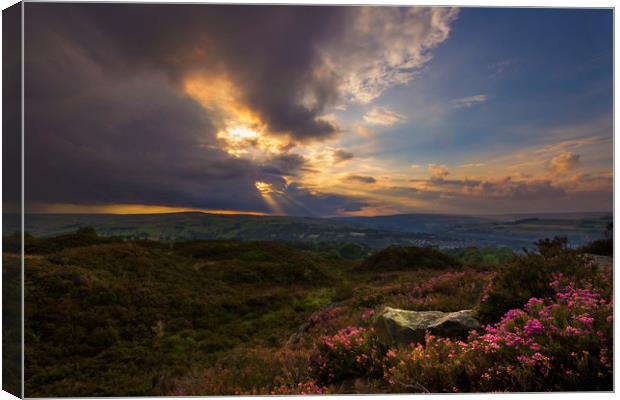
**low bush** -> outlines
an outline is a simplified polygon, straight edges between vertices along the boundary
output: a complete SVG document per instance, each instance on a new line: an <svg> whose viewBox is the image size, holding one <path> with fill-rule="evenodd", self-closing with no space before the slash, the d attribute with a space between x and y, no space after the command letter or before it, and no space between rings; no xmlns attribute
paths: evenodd
<svg viewBox="0 0 620 400"><path fill-rule="evenodd" d="M496 323L508 310L519 307L532 297L548 297L554 293L550 285L552 275L559 272L570 276L578 282L585 280L597 279L597 266L589 261L588 257L581 255L567 247L565 239L561 238L556 238L552 240L545 239L537 242L538 252L533 254L529 252L515 259L498 269L495 278L487 288L477 309L478 316L483 323Z"/></svg>
<svg viewBox="0 0 620 400"><path fill-rule="evenodd" d="M604 238L593 241L585 245L581 246L578 250L583 253L593 254L607 256L613 256L613 224L609 223L606 227L604 234Z"/></svg>
<svg viewBox="0 0 620 400"><path fill-rule="evenodd" d="M372 329L348 327L339 331L336 335L323 337L318 341L316 355L311 359L310 374L318 383L325 385L359 377L364 377L374 379L381 379L388 368L385 357L388 350L379 343Z"/></svg>
<svg viewBox="0 0 620 400"><path fill-rule="evenodd" d="M326 392L326 388L318 384L308 377L308 367L310 352L304 349L293 349L286 347L279 349L260 347L251 348L245 347L239 347L221 359L212 367L204 371L192 374L178 380L170 392L162 394L186 396L191 395L245 395L268 394L320 394Z"/></svg>
<svg viewBox="0 0 620 400"><path fill-rule="evenodd" d="M504 247L488 247L484 248L472 247L466 248L459 248L442 250L447 254L459 260L464 264L469 266L484 267L497 266L509 261L515 257L515 253L510 248Z"/></svg>
<svg viewBox="0 0 620 400"><path fill-rule="evenodd" d="M477 271L470 268L465 268L458 271L452 270L433 275L425 279L420 278L412 285L403 288L400 292L389 297L389 301L384 304L394 307L420 311L428 310L451 311L474 308L478 304L484 288L493 275L490 273Z"/></svg>
<svg viewBox="0 0 620 400"><path fill-rule="evenodd" d="M425 344L419 344L411 350L398 353L399 362L391 380L397 391L419 386L430 392L544 391L565 390L613 390L612 355L612 303L589 283L581 286L557 273L550 285L555 294L547 299L531 298L522 309L514 309L505 314L499 323L487 326L483 334L472 333L467 342L444 339L427 336Z"/></svg>
<svg viewBox="0 0 620 400"><path fill-rule="evenodd" d="M461 262L454 258L436 249L429 247L412 247L390 246L366 258L360 265L360 270L379 271L395 271L425 269L447 269L461 266Z"/></svg>

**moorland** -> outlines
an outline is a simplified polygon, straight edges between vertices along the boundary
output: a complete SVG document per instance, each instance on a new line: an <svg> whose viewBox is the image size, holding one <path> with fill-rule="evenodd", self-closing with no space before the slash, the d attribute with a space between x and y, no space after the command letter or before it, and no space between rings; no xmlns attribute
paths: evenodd
<svg viewBox="0 0 620 400"><path fill-rule="evenodd" d="M449 392L612 390L613 313L611 256L613 252L611 229L589 244L574 246L564 237L540 240L518 253L507 247L448 248L394 245L378 248L362 243L222 239L158 240L101 235L96 228L82 227L72 232L45 236L25 235L25 388L27 397L167 395ZM423 341L400 346L379 341L373 323L385 307L419 311L452 311L473 309L482 326L464 338L444 338L427 334ZM4 279L19 275L19 236L3 237Z"/></svg>

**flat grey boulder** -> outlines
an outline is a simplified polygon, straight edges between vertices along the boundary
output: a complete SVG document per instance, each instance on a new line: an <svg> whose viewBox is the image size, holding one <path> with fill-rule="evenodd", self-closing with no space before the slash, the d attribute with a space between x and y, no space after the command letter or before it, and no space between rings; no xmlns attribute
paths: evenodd
<svg viewBox="0 0 620 400"><path fill-rule="evenodd" d="M395 344L402 345L417 342L423 342L427 331L436 336L465 339L470 331L481 327L479 323L475 318L473 310L463 310L455 312L425 311L411 311L386 307L374 320L374 327L380 342L387 345Z"/></svg>

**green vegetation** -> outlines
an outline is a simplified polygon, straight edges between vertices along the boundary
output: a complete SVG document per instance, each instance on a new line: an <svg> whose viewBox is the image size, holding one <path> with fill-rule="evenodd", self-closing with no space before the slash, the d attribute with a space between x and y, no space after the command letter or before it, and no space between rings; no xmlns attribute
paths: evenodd
<svg viewBox="0 0 620 400"><path fill-rule="evenodd" d="M330 302L335 295L334 283L340 281L339 275L343 266L311 254L268 242L189 242L170 245L145 241L82 245L87 231L81 230L78 234L49 239L38 239L26 261L26 395L31 396L100 396L162 394L170 390L170 382L188 371L190 367L207 366L224 352L241 344L272 346L280 344L318 308ZM95 233L91 243L99 243Z"/></svg>
<svg viewBox="0 0 620 400"><path fill-rule="evenodd" d="M555 273L569 274L578 283L595 276L594 271L598 268L595 263L588 262L588 257L568 248L566 238L557 237L553 239L544 239L537 242L538 252L526 252L523 256L516 258L502 267L496 277L492 287L484 296L483 300L478 308L478 315L482 322L486 323L495 322L505 313L511 309L518 308L524 304L532 297L542 298L551 296L554 292L550 285ZM600 282L595 282L599 286L607 286Z"/></svg>
<svg viewBox="0 0 620 400"><path fill-rule="evenodd" d="M445 269L461 265L458 260L434 248L405 247L399 246L391 246L370 256L361 263L360 269L365 270L383 271L417 269Z"/></svg>
<svg viewBox="0 0 620 400"><path fill-rule="evenodd" d="M21 262L20 258L12 254L4 253L2 259L2 344L3 348L2 359L2 389L16 396L21 395L21 366L22 362L21 355L22 322L21 313L21 300L22 296L21 287Z"/></svg>
<svg viewBox="0 0 620 400"><path fill-rule="evenodd" d="M613 224L609 223L606 227L604 238L595 240L587 244L580 247L580 251L584 253L594 254L598 255L607 256L613 256Z"/></svg>
<svg viewBox="0 0 620 400"><path fill-rule="evenodd" d="M506 248L463 248L443 252L435 248L392 246L368 255L371 249L357 244L282 243L270 241L198 240L180 242L120 239L100 236L92 229L84 229L48 239L26 236L26 395L32 397L59 396L180 395L331 393L377 393L467 390L607 390L610 386L608 360L613 347L610 322L611 269L601 268L579 249L570 249L564 237L538 241L535 250L516 255ZM392 349L378 343L372 328L373 316L387 306L422 311L475 309L483 322L495 327L513 310L522 308L534 298L555 310L549 321L542 321L543 305L529 308L493 339L503 349L498 357L487 354L478 344L486 338L473 336L462 344L431 339L421 347ZM504 349L504 335L539 329L532 320L563 329L581 329L570 341L550 333L536 342L540 349ZM542 365L555 373L565 367L589 379L538 379L535 372ZM515 369L521 356L534 366L487 381L476 365L504 374L508 365ZM583 327L574 324L572 315L594 325L602 336L586 335ZM588 368L570 353L582 351L598 352ZM580 298L583 294L606 301L595 306ZM580 288L574 303L564 304L564 298ZM20 260L16 254L4 253L5 264ZM548 365L537 353L557 361ZM423 358L412 357L414 348Z"/></svg>
<svg viewBox="0 0 620 400"><path fill-rule="evenodd" d="M515 253L510 248L504 247L486 247L482 248L472 247L460 248L443 250L443 252L457 259L465 265L498 266L503 264L515 257Z"/></svg>
<svg viewBox="0 0 620 400"><path fill-rule="evenodd" d="M24 250L26 254L49 254L67 248L88 246L92 245L110 243L121 242L121 238L99 236L94 228L90 227L83 227L74 232L61 235L52 238L42 239L34 236L27 232L24 235ZM4 251L16 253L21 252L21 236L18 231L13 234L5 237L3 241Z"/></svg>

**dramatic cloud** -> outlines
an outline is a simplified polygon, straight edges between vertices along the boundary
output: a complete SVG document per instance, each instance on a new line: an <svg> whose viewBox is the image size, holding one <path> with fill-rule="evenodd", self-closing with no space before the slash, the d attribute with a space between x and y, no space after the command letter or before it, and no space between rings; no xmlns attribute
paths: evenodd
<svg viewBox="0 0 620 400"><path fill-rule="evenodd" d="M383 107L375 107L368 111L363 117L364 121L370 124L375 125L392 125L396 123L404 121L405 117L393 111Z"/></svg>
<svg viewBox="0 0 620 400"><path fill-rule="evenodd" d="M301 156L287 151L286 140L256 138L255 125L230 129L231 137L221 136L228 119L235 118L265 125L272 136L283 135L294 141L321 139L337 132L332 124L321 120L322 109L330 102L322 102L313 109L303 108L292 96L310 83L318 93L322 83L306 78L313 64L314 40L320 40L322 32L315 32L316 19L326 22L341 15L341 10L286 8L252 8L188 6L147 6L33 4L28 10L25 93L27 137L27 199L29 204L71 203L76 204L147 204L263 212L273 211L255 185L259 181L283 183L283 176L297 174L306 161ZM305 201L327 213L356 206L360 201L337 195L327 196L299 189L289 195L293 202ZM254 161L238 156L262 147L278 148L269 157ZM186 84L211 82L204 89L216 92L194 97ZM290 17L296 22L294 30L280 23ZM216 105L208 100L219 96L223 100ZM285 30L291 42L279 40ZM266 33L263 26L272 26L276 30ZM299 208L306 215L316 210ZM266 19L258 25L252 21Z"/></svg>
<svg viewBox="0 0 620 400"><path fill-rule="evenodd" d="M273 174L287 176L295 176L303 168L307 161L303 156L296 154L280 154L270 159L263 169L265 171Z"/></svg>
<svg viewBox="0 0 620 400"><path fill-rule="evenodd" d="M339 150L335 150L332 154L334 164L335 163L339 163L350 160L354 158L354 154L341 149Z"/></svg>
<svg viewBox="0 0 620 400"><path fill-rule="evenodd" d="M348 175L342 179L344 181L361 183L366 184L372 184L376 183L376 179L374 177L368 176L364 176L352 174L351 174L349 175Z"/></svg>
<svg viewBox="0 0 620 400"><path fill-rule="evenodd" d="M455 108L469 108L476 104L482 103L486 101L487 99L487 95L481 94L479 95L470 96L453 100L452 103Z"/></svg>
<svg viewBox="0 0 620 400"><path fill-rule="evenodd" d="M450 25L458 15L458 9L446 7L431 8L411 7L356 7L350 8L343 26L343 32L339 37L322 47L324 63L321 74L338 76L338 86L346 99L364 103L368 103L379 96L391 86L407 84L432 57L430 51L448 38L451 29Z"/></svg>
<svg viewBox="0 0 620 400"><path fill-rule="evenodd" d="M488 96L476 90L474 79L466 85L450 88L466 70L452 67L454 45L430 64L436 48L448 40L459 11L453 8L304 6L31 3L26 7L25 74L26 188L27 206L63 204L104 209L108 205L144 206L322 216L344 213L426 210L511 210L557 203L571 209L573 199L595 206L594 199L611 199L612 188L610 166L613 120L604 109L594 125L564 124L534 119L505 118L498 107L526 112L530 104L514 102L508 92L497 93L506 101L485 104L495 111L479 115ZM489 68L497 74L511 66L503 62L485 69L498 55L484 55L475 70L488 80ZM408 84L421 73L425 79L408 88L388 89ZM392 126L391 135L379 135L373 130ZM458 29L466 29L468 21L464 19ZM548 115L562 116L550 108Z"/></svg>
<svg viewBox="0 0 620 400"><path fill-rule="evenodd" d="M580 159L580 155L570 152L565 152L552 158L549 162L549 169L554 172L562 173L574 169L579 163Z"/></svg>

